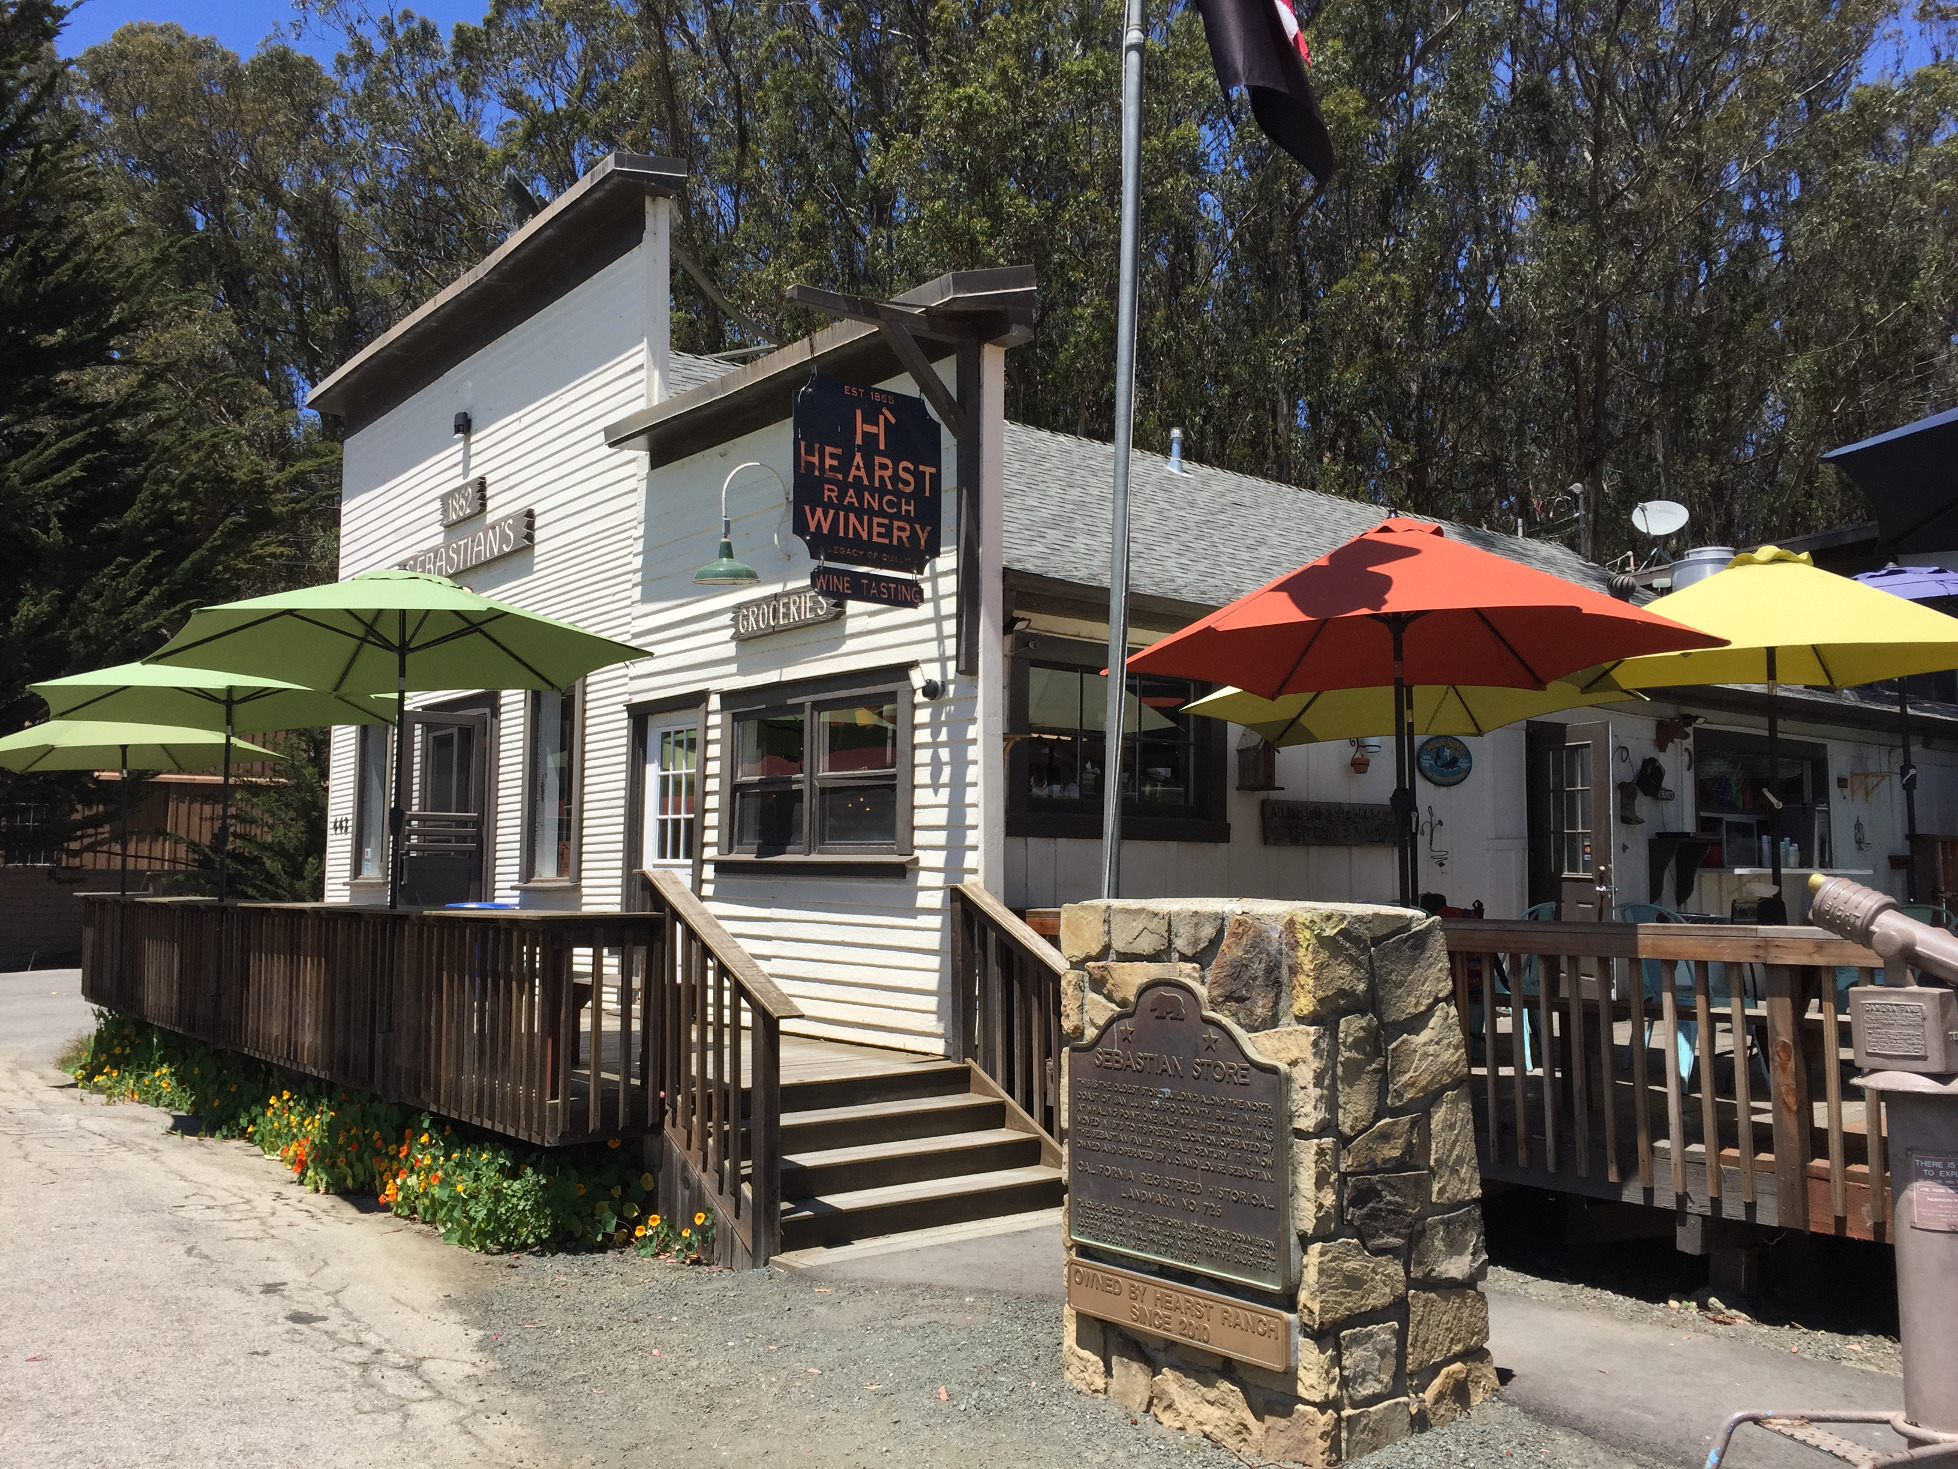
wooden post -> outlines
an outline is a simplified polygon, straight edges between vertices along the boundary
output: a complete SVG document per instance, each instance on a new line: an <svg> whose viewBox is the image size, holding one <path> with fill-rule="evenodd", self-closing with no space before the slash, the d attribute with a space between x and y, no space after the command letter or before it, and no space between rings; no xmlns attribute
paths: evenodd
<svg viewBox="0 0 1958 1469"><path fill-rule="evenodd" d="M1776 1185L1776 1223L1783 1228L1809 1229L1808 1170L1812 1126L1807 1057L1800 1025L1807 1002L1807 970L1781 964L1766 965L1766 1003Z"/></svg>
<svg viewBox="0 0 1958 1469"><path fill-rule="evenodd" d="M970 1041L971 975L972 954L968 930L967 908L955 884L949 888L951 940L950 947L950 991L948 1003L946 1034L947 1058L955 1063L972 1060Z"/></svg>
<svg viewBox="0 0 1958 1469"><path fill-rule="evenodd" d="M751 1102L751 1198L754 1213L751 1228L753 1267L767 1264L779 1246L781 1202L781 1134L779 1050L780 1021L759 1005L753 1010Z"/></svg>

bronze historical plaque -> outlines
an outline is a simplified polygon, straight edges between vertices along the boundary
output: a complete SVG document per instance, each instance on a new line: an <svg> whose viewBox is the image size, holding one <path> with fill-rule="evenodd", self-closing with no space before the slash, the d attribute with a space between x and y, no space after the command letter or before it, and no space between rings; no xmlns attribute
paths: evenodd
<svg viewBox="0 0 1958 1469"><path fill-rule="evenodd" d="M1203 1017L1198 996L1176 981L1159 980L1139 989L1134 1010L1111 1019L1102 1032L1071 1047L1069 1075L1069 1233L1071 1241L1265 1290L1284 1291L1292 1284L1295 1252L1290 1219L1287 1145L1289 1131L1283 1068L1249 1055L1226 1027Z"/></svg>
<svg viewBox="0 0 1958 1469"><path fill-rule="evenodd" d="M1073 1257L1065 1261L1067 1303L1079 1313L1288 1374L1296 1367L1297 1316L1216 1293Z"/></svg>

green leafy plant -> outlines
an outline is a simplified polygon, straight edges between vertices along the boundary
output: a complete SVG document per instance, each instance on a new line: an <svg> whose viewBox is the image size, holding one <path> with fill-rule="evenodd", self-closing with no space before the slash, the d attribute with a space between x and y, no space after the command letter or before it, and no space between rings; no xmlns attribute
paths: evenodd
<svg viewBox="0 0 1958 1469"><path fill-rule="evenodd" d="M715 1219L711 1211L696 1211L689 1221L668 1219L654 1212L634 1230L636 1247L641 1255L656 1258L668 1258L678 1263L710 1265L714 1262Z"/></svg>
<svg viewBox="0 0 1958 1469"><path fill-rule="evenodd" d="M195 1116L204 1136L247 1139L281 1162L308 1188L324 1193L372 1192L398 1216L419 1219L441 1230L446 1241L480 1251L593 1249L632 1241L651 1207L655 1181L617 1140L557 1149L536 1148L475 1128L213 1048L151 1024L100 1011L96 1030L67 1067L80 1085L112 1100L137 1102ZM702 1246L711 1259L711 1225Z"/></svg>

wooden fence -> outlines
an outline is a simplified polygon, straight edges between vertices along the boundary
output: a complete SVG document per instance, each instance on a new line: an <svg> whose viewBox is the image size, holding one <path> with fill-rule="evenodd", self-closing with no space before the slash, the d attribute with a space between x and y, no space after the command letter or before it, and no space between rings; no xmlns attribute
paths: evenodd
<svg viewBox="0 0 1958 1469"><path fill-rule="evenodd" d="M1452 920L1446 925L1459 1011L1470 1054L1481 1169L1485 1177L1766 1225L1874 1239L1886 1239L1889 1204L1881 1102L1851 1085L1848 985L1881 982L1876 954L1815 928Z"/></svg>

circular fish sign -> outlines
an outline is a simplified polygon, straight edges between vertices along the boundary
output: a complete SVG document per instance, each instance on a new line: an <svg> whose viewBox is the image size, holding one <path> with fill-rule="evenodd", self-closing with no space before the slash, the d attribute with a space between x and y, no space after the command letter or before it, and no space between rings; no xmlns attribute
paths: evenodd
<svg viewBox="0 0 1958 1469"><path fill-rule="evenodd" d="M1472 755L1465 743L1456 736L1433 736L1424 741L1418 753L1417 764L1422 776L1437 787L1454 787L1467 779L1472 769Z"/></svg>

